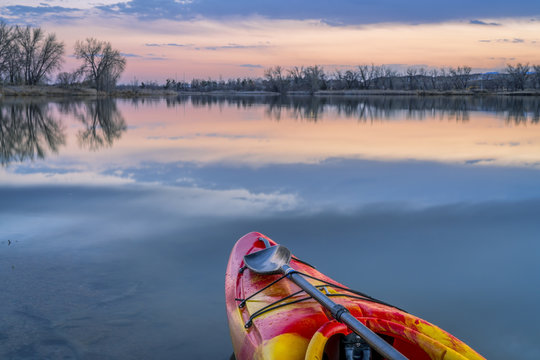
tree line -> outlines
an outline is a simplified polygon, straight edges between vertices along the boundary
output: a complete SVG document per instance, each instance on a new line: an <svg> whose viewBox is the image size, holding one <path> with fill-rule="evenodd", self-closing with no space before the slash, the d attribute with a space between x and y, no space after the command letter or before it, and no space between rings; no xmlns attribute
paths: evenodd
<svg viewBox="0 0 540 360"><path fill-rule="evenodd" d="M0 82L4 85L32 85L45 84L53 81L52 76L61 69L65 52L65 44L57 39L55 33L46 33L41 27L21 26L11 26L0 21ZM95 88L99 91L109 91L115 88L118 80L126 65L126 58L117 50L112 48L111 43L91 38L81 41L77 41L74 50L74 56L83 62L80 67L71 72L59 72L56 78L56 83L63 85L83 84Z"/></svg>
<svg viewBox="0 0 540 360"><path fill-rule="evenodd" d="M422 67L410 67L401 72L386 65L360 65L347 70L335 70L329 73L321 66L296 66L287 69L280 66L271 67L266 69L263 78L240 78L225 80L201 79L194 79L190 82L178 82L168 78L162 88L183 91L199 91L203 92L218 91L268 91L282 93L293 92L297 91L311 93L328 90L346 91L351 90L387 90L432 91L444 92L451 91L516 91L528 89L540 89L540 65L519 64L509 65L501 72L479 73L472 73L472 68L468 66L448 67L427 69ZM158 85L154 82L150 87Z"/></svg>

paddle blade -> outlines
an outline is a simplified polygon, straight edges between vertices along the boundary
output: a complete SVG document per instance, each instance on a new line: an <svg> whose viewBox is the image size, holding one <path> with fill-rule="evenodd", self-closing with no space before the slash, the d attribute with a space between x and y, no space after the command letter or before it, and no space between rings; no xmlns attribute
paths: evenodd
<svg viewBox="0 0 540 360"><path fill-rule="evenodd" d="M251 270L260 274L276 274L281 272L281 266L289 264L291 257L290 250L285 247L280 245L276 245L244 256L244 264Z"/></svg>

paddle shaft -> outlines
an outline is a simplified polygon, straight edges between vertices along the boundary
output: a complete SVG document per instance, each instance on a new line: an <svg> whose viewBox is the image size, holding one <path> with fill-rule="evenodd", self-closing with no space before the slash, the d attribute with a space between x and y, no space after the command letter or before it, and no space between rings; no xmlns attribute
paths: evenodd
<svg viewBox="0 0 540 360"><path fill-rule="evenodd" d="M282 265L281 270L285 275L308 294L330 311L333 317L337 320L345 324L358 335L363 339L376 351L385 358L391 360L406 360L408 359L388 343L368 328L353 316L349 312L346 308L341 305L337 304L310 283L300 274L288 265Z"/></svg>

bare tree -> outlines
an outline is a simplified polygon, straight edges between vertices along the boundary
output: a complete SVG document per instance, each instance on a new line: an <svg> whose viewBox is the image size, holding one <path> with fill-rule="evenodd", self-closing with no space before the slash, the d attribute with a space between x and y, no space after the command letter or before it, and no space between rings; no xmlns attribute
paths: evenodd
<svg viewBox="0 0 540 360"><path fill-rule="evenodd" d="M111 91L114 87L125 67L126 63L126 59L122 56L118 50L112 48L110 43L92 38L88 38L84 41L77 41L75 45L75 57L84 61L81 70L93 84L98 91Z"/></svg>
<svg viewBox="0 0 540 360"><path fill-rule="evenodd" d="M62 62L62 57L64 53L64 43L58 41L55 34L51 34L45 35L41 28L32 28L28 26L24 28L16 27L16 40L20 48L20 53L22 64L22 69L26 85L35 85L42 81L53 71L59 68Z"/></svg>
<svg viewBox="0 0 540 360"><path fill-rule="evenodd" d="M326 85L326 75L323 68L317 65L309 66L304 69L303 73L304 77L304 81L306 85L308 90L312 93L321 89L324 89Z"/></svg>
<svg viewBox="0 0 540 360"><path fill-rule="evenodd" d="M57 76L57 78L56 83L61 86L65 87L77 84L80 80L82 76L80 69L78 69L72 72L60 72Z"/></svg>
<svg viewBox="0 0 540 360"><path fill-rule="evenodd" d="M417 76L418 70L415 68L410 67L406 69L407 82L409 91L410 90L413 90L417 89L417 85L418 81L417 80Z"/></svg>
<svg viewBox="0 0 540 360"><path fill-rule="evenodd" d="M432 90L435 90L437 86L437 78L439 74L438 69L434 68L429 71L430 85Z"/></svg>
<svg viewBox="0 0 540 360"><path fill-rule="evenodd" d="M21 84L24 82L22 54L20 48L16 42L12 42L12 43L8 50L9 51L6 64L6 74L9 84Z"/></svg>
<svg viewBox="0 0 540 360"><path fill-rule="evenodd" d="M358 66L358 71L360 83L360 87L364 89L369 89L373 80L375 68L376 67L372 64L371 66L366 65L362 65Z"/></svg>
<svg viewBox="0 0 540 360"><path fill-rule="evenodd" d="M533 87L537 89L540 88L540 65L534 65L533 68L533 74L531 75L533 80Z"/></svg>
<svg viewBox="0 0 540 360"><path fill-rule="evenodd" d="M455 89L466 89L470 80L470 75L472 68L468 66L466 66L460 67L462 66L455 68L450 68L449 71L453 84Z"/></svg>
<svg viewBox="0 0 540 360"><path fill-rule="evenodd" d="M424 67L420 67L418 70L417 81L418 85L421 90L426 90L427 86L428 88L428 82L427 84L428 78L428 72Z"/></svg>
<svg viewBox="0 0 540 360"><path fill-rule="evenodd" d="M506 71L509 76L509 87L514 90L524 90L526 81L528 77L530 68L529 64L523 64L519 63L515 66L510 65L512 64L507 64Z"/></svg>
<svg viewBox="0 0 540 360"><path fill-rule="evenodd" d="M13 29L3 22L0 22L0 76L5 76L7 72L9 60L10 50L13 40Z"/></svg>
<svg viewBox="0 0 540 360"><path fill-rule="evenodd" d="M383 68L384 84L384 88L387 89L394 89L394 80L398 75L397 71L394 70L387 66L382 66Z"/></svg>
<svg viewBox="0 0 540 360"><path fill-rule="evenodd" d="M292 79L292 84L295 89L298 89L301 85L303 80L304 68L303 66L301 67L296 66L289 70L288 71L289 75Z"/></svg>
<svg viewBox="0 0 540 360"><path fill-rule="evenodd" d="M343 78L344 82L345 80L346 88L349 89L353 88L358 85L359 73L353 70L348 70L344 73Z"/></svg>
<svg viewBox="0 0 540 360"><path fill-rule="evenodd" d="M280 66L275 66L265 70L265 76L271 86L271 90L281 93L285 93L287 90L287 86L288 82L284 74L284 69Z"/></svg>
<svg viewBox="0 0 540 360"><path fill-rule="evenodd" d="M359 75L356 71L352 70L347 70L343 72L337 69L335 71L335 78L339 84L340 89L351 89L357 86L358 84Z"/></svg>

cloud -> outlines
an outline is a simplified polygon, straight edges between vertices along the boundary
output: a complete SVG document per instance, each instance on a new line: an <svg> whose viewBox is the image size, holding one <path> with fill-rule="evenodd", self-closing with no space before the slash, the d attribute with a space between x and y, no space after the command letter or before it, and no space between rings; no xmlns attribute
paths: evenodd
<svg viewBox="0 0 540 360"><path fill-rule="evenodd" d="M138 55L140 54L128 53L121 53L122 56L129 58L135 58L153 61L158 61L167 60L167 57L157 56L153 54L147 54L146 56Z"/></svg>
<svg viewBox="0 0 540 360"><path fill-rule="evenodd" d="M251 49L262 48L266 48L269 46L265 44L249 45L244 45L232 43L226 45L212 46L208 46L196 47L193 49L198 50L205 50L216 51L221 50L240 49Z"/></svg>
<svg viewBox="0 0 540 360"><path fill-rule="evenodd" d="M170 43L145 43L144 45L148 47L189 47L194 45L192 44L188 44Z"/></svg>
<svg viewBox="0 0 540 360"><path fill-rule="evenodd" d="M130 58L140 58L141 56L136 54L128 53L121 53L122 56Z"/></svg>
<svg viewBox="0 0 540 360"><path fill-rule="evenodd" d="M245 49L264 48L270 46L267 44L245 45L234 43L230 43L226 45L204 46L197 46L193 44L166 43L145 43L144 45L148 47L177 47L190 48L196 50L208 50L213 51L231 49Z"/></svg>
<svg viewBox="0 0 540 360"><path fill-rule="evenodd" d="M322 24L335 27L386 22L419 23L432 23L457 19L472 18L469 23L474 25L489 26L499 26L499 23L477 20L477 15L485 18L518 17L530 16L531 13L540 13L540 2L529 0L524 0L527 6L520 6L501 0L483 0L472 2L464 0L457 0L453 2L441 2L434 6L429 0L418 0L410 2L404 2L400 0L382 0L375 2L364 2L341 0L330 3L324 0L300 1L278 0L267 2L242 0L233 2L218 0L162 0L158 1L132 0L113 3L108 0L106 4L94 6L91 11L99 10L105 15L116 16L131 15L143 20L151 21L161 19L177 20L182 19L186 20L204 17L218 19L251 16L255 15L273 19L300 20L318 20ZM60 6L50 6L43 4L36 6L15 5L11 1L9 6L4 6L3 9L10 9L11 14L22 20L31 13L64 13L73 9ZM75 2L79 9L88 10L89 3ZM58 1L54 4L63 4Z"/></svg>
<svg viewBox="0 0 540 360"><path fill-rule="evenodd" d="M499 23L492 22L488 23L480 20L472 20L468 23L475 25L493 26L501 26L501 24Z"/></svg>
<svg viewBox="0 0 540 360"><path fill-rule="evenodd" d="M176 20L180 19L193 18L193 14L190 14L189 7L192 2L190 1L183 1L167 0L157 1L135 0L124 2L120 2L111 5L97 6L96 8L106 13L114 15L133 15L143 20L169 19Z"/></svg>
<svg viewBox="0 0 540 360"><path fill-rule="evenodd" d="M79 11L80 9L76 8L72 8L57 6L42 6L44 5L36 6L12 5L14 6L6 6L1 8L8 11L11 14L24 14L39 15L55 13L54 14L62 13Z"/></svg>
<svg viewBox="0 0 540 360"><path fill-rule="evenodd" d="M45 6L42 4L38 6L14 5L10 6L0 6L0 19L8 23L37 26L41 21L48 20L55 22L62 22L72 20L80 19L84 17L83 13L80 9L60 6Z"/></svg>

